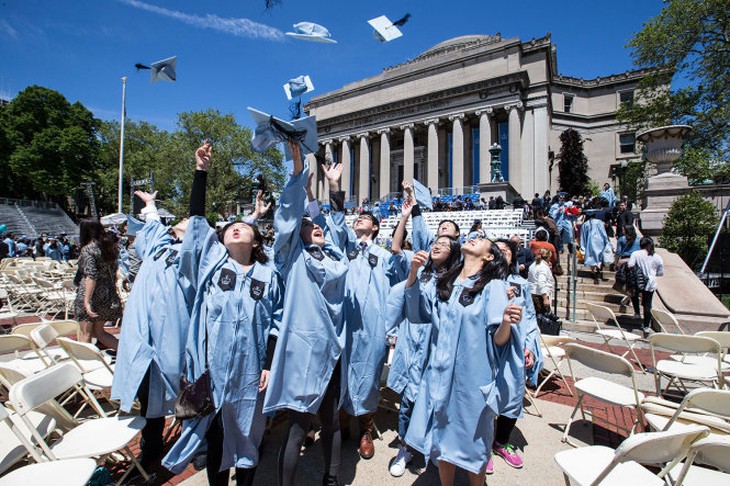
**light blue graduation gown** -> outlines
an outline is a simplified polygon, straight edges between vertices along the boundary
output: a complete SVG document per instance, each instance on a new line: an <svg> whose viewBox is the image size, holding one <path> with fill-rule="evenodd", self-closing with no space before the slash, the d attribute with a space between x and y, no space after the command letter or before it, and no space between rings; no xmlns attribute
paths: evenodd
<svg viewBox="0 0 730 486"><path fill-rule="evenodd" d="M191 310L196 291L185 281L179 279L179 255L181 247L167 232L167 228L158 221L150 219L137 234L135 243L138 254L143 262L125 307L115 370L112 386L112 398L120 400L122 411L130 411L145 373L150 368L149 398L146 418L157 418L172 414L179 386L179 380L184 368L184 353Z"/></svg>
<svg viewBox="0 0 730 486"><path fill-rule="evenodd" d="M306 208L305 185L308 179L308 168L300 174L290 177L281 195L280 204L275 216L275 264L288 290L285 294L282 322L270 373L270 378L264 402L264 411L268 413L283 409L288 409L300 412L317 413L338 360L342 359L341 368L343 372L341 376L340 405L347 388L346 357L343 353L345 342L344 313L343 305L347 267L344 254L332 242L328 233L324 249L311 244L305 247L300 237L301 220Z"/></svg>
<svg viewBox="0 0 730 486"><path fill-rule="evenodd" d="M335 241L346 254L349 268L346 281L345 304L345 319L347 334L346 344L348 387L344 404L348 414L359 416L377 411L380 379L388 350L386 334L388 330L386 311L386 305L391 286L398 282L398 277L402 274L397 258L388 251L371 242L364 252L360 250L354 231L346 226L343 212L332 212L330 221Z"/></svg>
<svg viewBox="0 0 730 486"><path fill-rule="evenodd" d="M617 202L617 197L614 192L613 188L610 187L606 190L604 190L600 192L600 197L604 199L608 202L609 206L609 208L613 208Z"/></svg>
<svg viewBox="0 0 730 486"><path fill-rule="evenodd" d="M529 282L525 279L518 275L510 275L507 279L508 285L516 287L519 294L514 299L513 303L522 307L522 317L520 323L511 325L510 341L499 349L499 365L497 378L499 415L516 419L522 417L523 407L523 398L525 387L526 373L530 375L531 380L536 377L543 365L540 349L536 315L530 292ZM524 349L530 350L533 354L535 359L532 368L526 370L524 362Z"/></svg>
<svg viewBox="0 0 730 486"><path fill-rule="evenodd" d="M258 450L265 428L266 419L262 412L263 394L258 392L260 376L265 363L268 336L277 334L281 318L283 295L278 275L269 267L256 262L248 271L232 259L205 218L196 215L190 219L181 251L180 278L189 281L196 292L186 350L187 379L192 382L204 372L206 350L211 382L211 392L216 411L207 416L183 421L183 429L180 437L163 461L163 465L177 474L183 471L201 445L211 423L217 413L221 415L224 437L221 471L232 467L251 468L258 463Z"/></svg>
<svg viewBox="0 0 730 486"><path fill-rule="evenodd" d="M431 460L443 460L477 474L485 468L491 450L494 434L494 419L498 413L496 376L499 365L499 347L494 343L493 335L499 325L508 301L505 281L493 280L478 294L469 298L462 298L465 289L471 288L475 282L471 279L460 281L455 281L451 298L444 302L424 291L419 283L406 290L406 316L413 322L432 322L432 342L429 360L421 382L405 441Z"/></svg>
<svg viewBox="0 0 730 486"><path fill-rule="evenodd" d="M411 235L413 250L413 252L424 251L429 251L436 238L435 237L428 228L422 215L412 216L412 228Z"/></svg>
<svg viewBox="0 0 730 486"><path fill-rule="evenodd" d="M581 248L583 249L585 257L584 265L589 266L595 266L604 263L604 252L606 248L610 243L605 230L604 223L596 218L591 218L583 223L581 227Z"/></svg>

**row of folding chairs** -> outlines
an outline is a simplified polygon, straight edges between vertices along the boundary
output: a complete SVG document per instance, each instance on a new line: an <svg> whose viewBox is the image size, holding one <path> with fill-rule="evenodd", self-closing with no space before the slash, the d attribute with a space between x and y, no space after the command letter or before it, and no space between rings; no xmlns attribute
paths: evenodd
<svg viewBox="0 0 730 486"><path fill-rule="evenodd" d="M62 316L67 319L72 311L76 290L73 284L73 274L69 274L60 278L53 278L47 273L25 270L6 271L0 272L0 288L6 292L9 301L15 310L34 314L40 317L50 316L55 317Z"/></svg>
<svg viewBox="0 0 730 486"><path fill-rule="evenodd" d="M36 463L13 470L0 478L0 485L33 484L53 484L86 485L98 462L125 460L131 464L116 484L121 484L135 466L146 481L149 477L128 446L145 425L145 418L136 416L107 416L87 385L79 369L69 362L54 365L47 369L22 379L11 386L9 392L9 400L5 406L0 405L0 475L26 457ZM56 398L74 392L90 403L99 413L99 417L80 421L70 416ZM59 411L64 420L70 423L70 427L58 427L56 417Z"/></svg>

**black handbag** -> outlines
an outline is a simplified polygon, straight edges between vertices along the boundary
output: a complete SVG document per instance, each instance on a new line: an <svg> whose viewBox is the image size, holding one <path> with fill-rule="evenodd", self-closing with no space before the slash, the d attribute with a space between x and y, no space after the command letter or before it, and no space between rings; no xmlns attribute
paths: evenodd
<svg viewBox="0 0 730 486"><path fill-rule="evenodd" d="M635 289L644 291L648 283L648 278L639 266L635 264L635 266L628 269L627 274L627 287Z"/></svg>
<svg viewBox="0 0 730 486"><path fill-rule="evenodd" d="M562 328L562 322L555 314L551 313L544 313L542 314L537 314L537 323L541 333L546 335L550 335L559 336Z"/></svg>
<svg viewBox="0 0 730 486"><path fill-rule="evenodd" d="M179 392L175 402L175 418L183 420L199 417L204 417L215 411L215 406L210 391L210 375L208 367L208 335L206 326L204 353L205 359L205 371L193 382L189 382L183 374L180 379L180 383Z"/></svg>
<svg viewBox="0 0 730 486"><path fill-rule="evenodd" d="M210 378L209 371L207 368L204 373L194 382L190 382L183 376L180 380L180 389L175 404L175 417L179 419L189 419L197 417L204 417L216 410L210 392Z"/></svg>
<svg viewBox="0 0 730 486"><path fill-rule="evenodd" d="M627 272L628 266L625 262L624 264L620 265L616 272L615 277L616 282L620 284L625 284L627 281Z"/></svg>

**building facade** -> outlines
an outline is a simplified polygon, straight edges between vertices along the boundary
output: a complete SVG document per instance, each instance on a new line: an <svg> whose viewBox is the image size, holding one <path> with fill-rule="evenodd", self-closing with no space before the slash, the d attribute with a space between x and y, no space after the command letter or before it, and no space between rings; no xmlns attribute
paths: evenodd
<svg viewBox="0 0 730 486"><path fill-rule="evenodd" d="M632 102L634 92L645 71L635 71L589 80L562 76L557 73L556 49L549 36L524 42L516 38L504 39L499 34L463 36L440 43L412 60L387 68L379 75L349 84L340 89L313 98L304 109L317 117L319 142L329 160L344 164L343 189L359 202L389 197L400 191L401 180L416 178L437 194L459 194L473 192L477 185L483 190L491 180L489 147L496 142L502 147L501 168L505 180L527 200L536 192L557 189L557 163L553 164L560 147L559 136L567 128L574 128L583 134L591 179L601 183L610 181L621 161L639 157L632 132L617 122L615 113L622 102ZM317 174L319 197L326 198L326 186L320 169Z"/></svg>

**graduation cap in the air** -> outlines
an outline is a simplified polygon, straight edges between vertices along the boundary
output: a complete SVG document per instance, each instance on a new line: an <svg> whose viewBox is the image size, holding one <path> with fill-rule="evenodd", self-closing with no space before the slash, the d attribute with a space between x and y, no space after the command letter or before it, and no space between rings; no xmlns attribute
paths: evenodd
<svg viewBox="0 0 730 486"><path fill-rule="evenodd" d="M300 22L293 25L295 32L287 32L286 35L300 40L325 43L336 43L337 41L331 38L330 32L324 27L318 24L310 22Z"/></svg>
<svg viewBox="0 0 730 486"><path fill-rule="evenodd" d="M145 224L144 222L139 220L131 215L126 214L127 220L127 229L126 234L129 236L136 236L137 232L143 228Z"/></svg>
<svg viewBox="0 0 730 486"><path fill-rule="evenodd" d="M314 115L290 121L286 121L252 108L248 106L248 110L252 116L256 125L252 142L252 147L254 151L262 153L276 143L283 142L285 154L289 161L293 158L287 142L290 140L298 142L303 156L314 152L318 149L316 119Z"/></svg>
<svg viewBox="0 0 730 486"><path fill-rule="evenodd" d="M432 211L433 207L433 203L431 195L429 189L414 178L413 181L413 185L416 201L419 205L419 206L427 208Z"/></svg>
<svg viewBox="0 0 730 486"><path fill-rule="evenodd" d="M388 42L402 36L402 33L398 27L402 27L407 22L412 15L408 13L400 19L392 23L385 15L369 20L368 23L375 29L373 33L375 39L381 42Z"/></svg>
<svg viewBox="0 0 730 486"><path fill-rule="evenodd" d="M135 64L135 66L138 70L143 69L147 69L151 70L151 82L155 83L159 81L169 81L173 82L176 81L176 56L174 56L169 58L151 63L149 67L140 63Z"/></svg>
<svg viewBox="0 0 730 486"><path fill-rule="evenodd" d="M288 99L290 100L301 96L306 93L314 90L314 87L310 78L308 75L303 75L289 80L284 86L284 90Z"/></svg>

